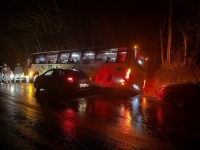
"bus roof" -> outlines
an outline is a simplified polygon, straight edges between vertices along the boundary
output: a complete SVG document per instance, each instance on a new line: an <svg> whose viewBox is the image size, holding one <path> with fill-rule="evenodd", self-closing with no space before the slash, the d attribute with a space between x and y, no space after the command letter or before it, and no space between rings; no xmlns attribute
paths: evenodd
<svg viewBox="0 0 200 150"><path fill-rule="evenodd" d="M108 48L114 47L125 46L129 46L129 44L117 44L113 45L109 45L92 47L81 48L67 49L63 50L49 51L35 52L30 54L40 54L44 53L42 54L49 53L56 53L60 52L64 51L62 52L67 51L74 51L78 50L76 51L81 50L93 49Z"/></svg>

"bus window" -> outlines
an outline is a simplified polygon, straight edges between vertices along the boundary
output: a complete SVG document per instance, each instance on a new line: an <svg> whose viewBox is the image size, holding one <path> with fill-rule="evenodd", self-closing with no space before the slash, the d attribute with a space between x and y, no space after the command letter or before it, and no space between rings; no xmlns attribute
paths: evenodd
<svg viewBox="0 0 200 150"><path fill-rule="evenodd" d="M39 54L35 55L35 63L46 63L45 55L43 54Z"/></svg>
<svg viewBox="0 0 200 150"><path fill-rule="evenodd" d="M58 61L60 63L67 63L69 58L70 54L69 52L62 52L59 54Z"/></svg>
<svg viewBox="0 0 200 150"><path fill-rule="evenodd" d="M82 61L83 59L83 63L89 63L93 61L95 57L95 52L91 51L86 51L83 56Z"/></svg>
<svg viewBox="0 0 200 150"><path fill-rule="evenodd" d="M58 53L50 53L46 55L46 59L47 63L56 63L57 61Z"/></svg>
<svg viewBox="0 0 200 150"><path fill-rule="evenodd" d="M127 52L118 52L117 55L116 62L119 63L123 63L127 60L126 59Z"/></svg>
<svg viewBox="0 0 200 150"><path fill-rule="evenodd" d="M134 59L136 63L137 64L142 67L145 68L146 68L146 64L145 57L141 51L139 50L135 50L134 56L135 54Z"/></svg>
<svg viewBox="0 0 200 150"><path fill-rule="evenodd" d="M115 62L117 54L117 51L114 49L106 49L108 50L103 50L99 51L98 56L99 60L102 62L110 62L108 63L112 62Z"/></svg>
<svg viewBox="0 0 200 150"><path fill-rule="evenodd" d="M67 63L75 63L75 61L73 57L72 59L71 55L68 59Z"/></svg>
<svg viewBox="0 0 200 150"><path fill-rule="evenodd" d="M81 52L72 52L71 56L72 60L76 63L80 62L81 58Z"/></svg>

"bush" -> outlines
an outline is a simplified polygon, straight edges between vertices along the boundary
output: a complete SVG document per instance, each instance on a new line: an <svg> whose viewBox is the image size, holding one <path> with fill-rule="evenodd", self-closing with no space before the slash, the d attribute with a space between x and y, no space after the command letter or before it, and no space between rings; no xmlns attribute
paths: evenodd
<svg viewBox="0 0 200 150"><path fill-rule="evenodd" d="M163 65L156 69L150 70L149 71L147 75L147 79L146 86L144 90L144 94L147 95L155 97L157 97L157 93L158 89L161 85L173 83L184 82L195 82L200 81L200 67L193 62L192 59L188 59L187 62L188 63L182 63L179 61L174 61L170 63L164 63Z"/></svg>

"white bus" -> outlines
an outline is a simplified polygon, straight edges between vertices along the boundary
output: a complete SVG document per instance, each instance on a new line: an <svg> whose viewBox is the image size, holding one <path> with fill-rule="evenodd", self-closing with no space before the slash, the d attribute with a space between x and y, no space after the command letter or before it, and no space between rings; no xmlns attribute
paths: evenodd
<svg viewBox="0 0 200 150"><path fill-rule="evenodd" d="M140 49L133 45L112 45L110 46L95 47L76 49L63 50L51 51L43 52L31 53L30 58L30 79L35 80L33 79L43 73L52 68L73 68L77 69L82 70L90 76L93 84L97 86L103 87L124 88L142 95L145 86L147 69L147 58L144 52Z"/></svg>

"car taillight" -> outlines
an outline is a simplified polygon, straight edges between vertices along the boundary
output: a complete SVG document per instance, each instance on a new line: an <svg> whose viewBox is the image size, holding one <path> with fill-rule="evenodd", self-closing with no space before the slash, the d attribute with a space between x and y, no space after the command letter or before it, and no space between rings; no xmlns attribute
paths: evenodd
<svg viewBox="0 0 200 150"><path fill-rule="evenodd" d="M130 67L125 73L125 77L124 77L126 81L129 80L131 71Z"/></svg>
<svg viewBox="0 0 200 150"><path fill-rule="evenodd" d="M73 77L68 77L66 78L68 82L73 83L74 83L74 81Z"/></svg>

